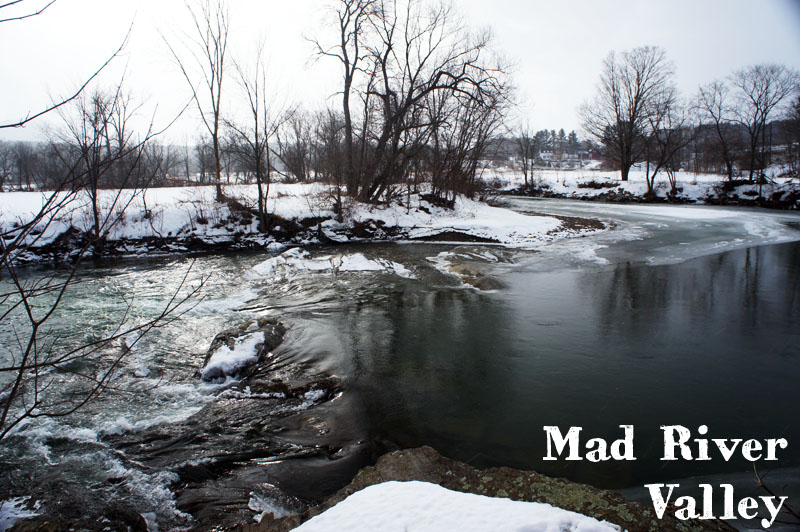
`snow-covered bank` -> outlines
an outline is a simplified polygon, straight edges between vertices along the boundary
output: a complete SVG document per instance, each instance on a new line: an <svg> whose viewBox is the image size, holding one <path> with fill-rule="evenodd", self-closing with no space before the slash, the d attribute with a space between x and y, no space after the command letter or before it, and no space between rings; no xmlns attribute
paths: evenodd
<svg viewBox="0 0 800 532"><path fill-rule="evenodd" d="M295 530L299 532L337 532L345 530L352 532L366 531L400 532L411 530L418 532L438 532L446 530L458 530L462 532L481 532L491 530L516 530L530 532L556 532L567 530L578 532L619 532L618 526L554 507L548 504L516 501L448 490L435 484L416 481L402 482L392 481L368 487L352 495L334 507L308 521Z"/></svg>
<svg viewBox="0 0 800 532"><path fill-rule="evenodd" d="M392 452L382 455L374 466L363 467L349 485L327 498L319 505L301 514L281 516L259 513L257 523L240 528L240 532L285 532L290 530L322 532L333 530L429 531L475 531L496 530L554 532L563 530L649 532L653 530L682 530L688 532L736 532L723 522L712 520L680 521L669 515L657 520L650 505L629 502L617 493L528 471L505 468L476 469L464 463L443 457L429 446Z"/></svg>
<svg viewBox="0 0 800 532"><path fill-rule="evenodd" d="M267 249L273 252L285 245L300 245L323 242L422 240L475 241L522 247L586 231L567 226L557 218L542 216L528 216L461 197L456 201L453 210L434 205L415 195L390 205L370 205L349 201L345 203L343 221L339 222L332 208L330 189L322 184L275 184L270 189L268 204L271 221L268 231L260 232L254 206L257 198L256 186L227 186L224 193L235 202L216 202L214 187L159 188L140 193L124 191L118 199L115 191L101 191L100 212L112 220L103 243L103 254L115 256L189 252L213 249ZM85 243L85 235L92 227L91 209L87 197L79 196L49 220L39 223L24 241L27 246L15 254L19 262L50 260L65 256ZM0 193L0 232L9 241L40 211L47 195L39 192Z"/></svg>
<svg viewBox="0 0 800 532"><path fill-rule="evenodd" d="M800 179L782 176L778 167L769 173L771 180L762 186L760 200L758 185L739 180L729 183L724 175L713 174L697 174L690 172L677 172L675 176L678 193L672 197L670 185L664 173L657 175L654 187L655 197L645 198L648 191L646 175L642 169L634 168L630 173L628 181L622 182L618 171L598 170L535 170L526 185L523 175L519 172L507 169L500 169L485 177L500 191L513 191L536 196L611 201L670 201L680 203L743 205L755 205L788 209L800 209Z"/></svg>

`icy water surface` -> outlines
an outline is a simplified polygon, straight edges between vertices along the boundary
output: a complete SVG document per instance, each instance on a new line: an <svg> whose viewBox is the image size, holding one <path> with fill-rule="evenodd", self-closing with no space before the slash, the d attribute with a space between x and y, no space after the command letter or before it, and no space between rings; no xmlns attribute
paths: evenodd
<svg viewBox="0 0 800 532"><path fill-rule="evenodd" d="M126 360L112 391L72 419L30 423L0 446L0 458L11 497L25 496L24 484L54 473L86 487L88 500L122 497L161 530L189 525L192 520L175 506L176 472L142 467L107 442L117 434L130 438L159 423L186 419L222 391L221 387L201 383L195 376L211 339L218 331L256 316L278 317L290 330L276 356L341 378L362 430L372 438L402 446L432 445L444 455L480 466L499 465L533 469L604 487L623 488L697 475L746 480L750 465L741 458L665 465L661 460L661 424L708 425L710 438L786 437L791 445L775 466L797 486L800 434L796 413L800 408L800 247L797 215L749 210L609 205L519 199L510 203L522 212L601 218L614 227L595 235L515 251L496 246L352 245L310 250L311 255L255 268L270 256L253 254L197 258L189 277L192 283L209 276L203 295L182 321L154 331ZM133 294L133 319L141 319L159 310L192 261L182 258L124 264L85 272L62 306L54 329L79 341L113 326ZM622 424L635 426L636 462L545 462L544 425L582 426L586 437L619 438Z"/></svg>

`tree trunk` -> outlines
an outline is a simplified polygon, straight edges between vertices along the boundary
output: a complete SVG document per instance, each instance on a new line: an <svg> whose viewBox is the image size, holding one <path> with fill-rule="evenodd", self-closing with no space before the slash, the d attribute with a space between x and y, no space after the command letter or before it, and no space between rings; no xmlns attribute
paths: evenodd
<svg viewBox="0 0 800 532"><path fill-rule="evenodd" d="M221 160L219 148L219 143L218 138L214 135L213 141L213 145L215 164L216 197L216 201L222 201L224 197L221 186Z"/></svg>

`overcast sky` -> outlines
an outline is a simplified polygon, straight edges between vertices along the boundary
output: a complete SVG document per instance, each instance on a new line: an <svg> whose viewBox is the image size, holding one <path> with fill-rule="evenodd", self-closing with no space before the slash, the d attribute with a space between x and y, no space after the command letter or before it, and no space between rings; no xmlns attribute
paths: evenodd
<svg viewBox="0 0 800 532"><path fill-rule="evenodd" d="M477 28L489 26L494 31L496 48L514 64L514 80L518 89L519 115L529 121L535 129L580 129L576 108L594 93L603 58L612 50L620 51L647 44L663 47L675 65L678 85L686 96L694 92L699 84L721 78L746 65L775 61L800 70L800 0L455 0L455 4L469 26ZM189 22L183 0L59 0L38 18L0 24L0 122L14 121L77 88L120 44L132 23L134 29L124 53L98 82L109 86L125 72L129 88L152 109L157 106L157 118L164 124L189 99L188 89L169 56L160 34L178 43ZM246 62L260 38L266 39L272 82L280 97L313 109L335 100L339 71L334 61L312 61L312 47L303 36L325 36L330 27L325 11L331 0L231 0L231 54ZM170 142L194 142L200 125L195 115L186 115L170 132ZM0 139L28 139L40 137L57 119L39 121L23 129L0 131ZM226 93L230 98L239 94L231 76ZM46 0L25 0L22 5L34 6L46 4Z"/></svg>

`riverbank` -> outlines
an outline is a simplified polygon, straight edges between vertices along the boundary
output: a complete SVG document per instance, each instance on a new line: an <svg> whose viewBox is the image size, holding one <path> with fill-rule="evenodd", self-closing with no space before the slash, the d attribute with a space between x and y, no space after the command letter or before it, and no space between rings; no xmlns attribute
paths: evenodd
<svg viewBox="0 0 800 532"><path fill-rule="evenodd" d="M375 465L362 468L352 481L320 504L303 513L279 518L266 513L260 523L239 527L237 532L287 532L324 513L364 489L389 482L423 482L441 486L452 491L532 503L541 503L573 512L573 520L578 521L576 514L587 516L599 521L596 530L603 530L601 523L615 525L606 528L634 532L649 532L655 530L679 530L683 532L734 532L733 528L723 522L714 520L697 520L679 521L673 516L665 515L663 519L657 519L652 509L642 504L628 502L618 493L560 479L545 476L532 471L522 471L504 467L479 470L464 463L445 458L428 446L388 453L380 457ZM574 521L569 530L585 530ZM540 523L541 528L531 528L531 530L546 530L547 523ZM402 507L402 501L397 501L396 507ZM489 516L500 521L500 516Z"/></svg>
<svg viewBox="0 0 800 532"><path fill-rule="evenodd" d="M767 173L769 177L760 185L739 177L729 182L725 176L714 174L697 174L689 172L676 172L674 189L663 172L656 177L652 192L648 188L645 172L640 169L633 168L627 181L621 181L619 171L593 170L535 170L526 180L520 172L501 169L487 177L499 194L618 203L662 203L759 207L783 210L800 210L800 180L777 169Z"/></svg>
<svg viewBox="0 0 800 532"><path fill-rule="evenodd" d="M226 201L216 201L214 187L159 188L142 192L124 191L123 197L117 197L115 191L101 191L101 211L109 217L106 231L98 243L93 242L90 232L93 220L87 199L80 196L53 216L34 225L22 240L22 246L12 255L17 264L67 261L85 247L89 256L128 257L262 249L273 252L289 247L321 243L338 244L369 241L462 242L498 244L511 247L524 247L595 231L605 226L597 221L576 218L567 220L546 216L528 216L460 196L449 208L441 206L431 197L419 194L407 195L388 205L370 205L345 199L341 214L334 213L331 188L320 184L277 184L270 188L267 205L269 213L268 227L261 228L255 206L257 194L256 186L225 187ZM12 242L41 209L47 194L33 192L0 193L0 233ZM126 205L125 210L111 205Z"/></svg>
<svg viewBox="0 0 800 532"><path fill-rule="evenodd" d="M100 190L99 209L105 228L99 240L91 233L94 218L88 197L79 194L29 227L47 201L48 192L10 192L0 194L0 234L8 244L25 232L11 258L17 263L56 263L73 260L77 255L115 258L251 250L281 251L287 247L362 242L452 242L498 244L509 247L526 247L604 229L605 225L593 219L527 215L460 196L448 206L427 194L400 194L389 204L369 205L344 197L340 213L334 207L334 189L324 184L272 184L267 199L267 227L261 227L256 206L257 188L253 185L225 186L225 199L218 202L214 186L162 188L139 191ZM800 210L800 181L790 177L773 177L761 186L740 180L730 182L717 175L677 172L675 191L660 177L650 193L643 172L633 169L629 181L621 182L617 172L586 170L563 171L553 170L535 171L527 180L518 172L500 169L484 176L496 194L620 203L661 203L751 206L788 210Z"/></svg>

